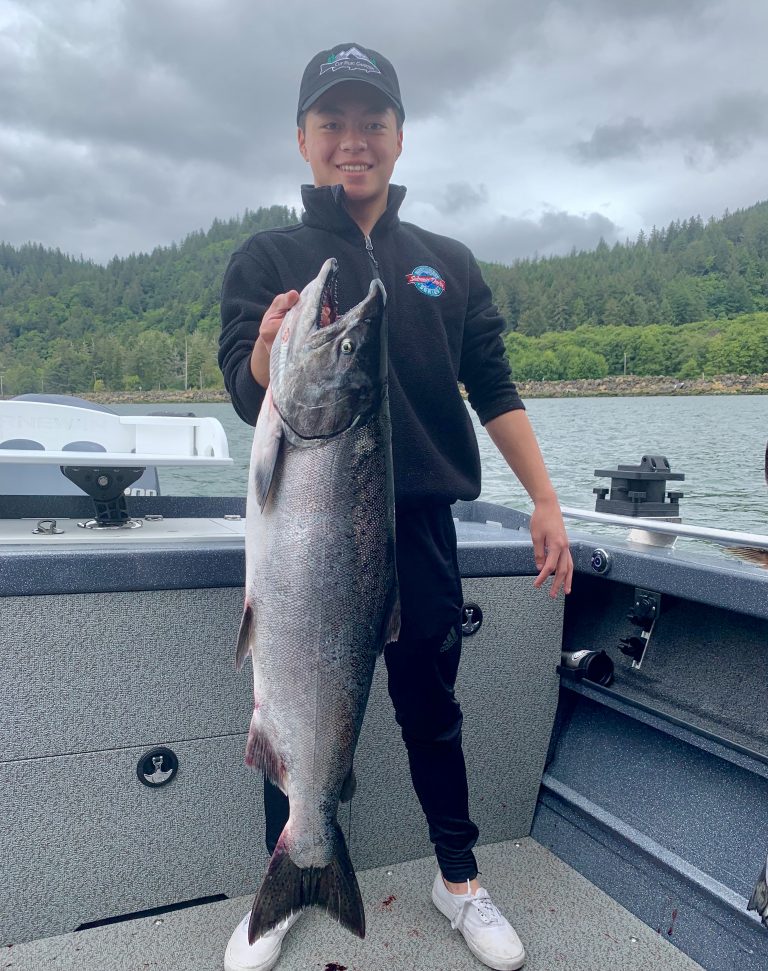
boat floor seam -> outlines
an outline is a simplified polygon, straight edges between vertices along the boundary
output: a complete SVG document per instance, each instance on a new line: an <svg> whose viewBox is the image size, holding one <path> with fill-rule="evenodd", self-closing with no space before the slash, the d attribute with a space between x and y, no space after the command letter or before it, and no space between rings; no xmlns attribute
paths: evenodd
<svg viewBox="0 0 768 971"><path fill-rule="evenodd" d="M0 765L6 765L86 755L102 755L114 752L121 752L140 749L148 749L161 746L182 745L194 742L207 742L219 739L240 738L247 739L248 732L238 731L213 735L195 736L171 739L165 738L159 741L141 741L128 745L113 746L105 748L83 749L14 758L7 758L0 761Z"/></svg>

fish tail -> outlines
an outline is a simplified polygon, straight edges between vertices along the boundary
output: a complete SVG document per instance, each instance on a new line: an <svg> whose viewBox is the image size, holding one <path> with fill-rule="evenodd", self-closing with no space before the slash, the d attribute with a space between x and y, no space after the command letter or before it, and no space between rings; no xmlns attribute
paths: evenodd
<svg viewBox="0 0 768 971"><path fill-rule="evenodd" d="M327 866L303 868L296 865L288 854L284 830L279 840L269 865L267 873L254 901L249 922L248 939L250 945L288 916L310 906L322 907L346 928L361 938L365 937L365 915L359 887L342 831L336 822L335 826L333 858Z"/></svg>

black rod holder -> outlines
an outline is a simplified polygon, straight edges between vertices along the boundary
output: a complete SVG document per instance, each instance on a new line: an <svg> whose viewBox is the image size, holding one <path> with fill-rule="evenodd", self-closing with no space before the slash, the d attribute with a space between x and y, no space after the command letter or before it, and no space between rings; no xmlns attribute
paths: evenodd
<svg viewBox="0 0 768 971"><path fill-rule="evenodd" d="M85 492L93 500L95 507L95 515L94 519L96 527L119 527L131 522L126 503L125 490L140 478L146 469L135 467L116 467L62 466L61 470L63 474Z"/></svg>
<svg viewBox="0 0 768 971"><path fill-rule="evenodd" d="M597 495L595 511L635 517L652 518L680 518L679 501L684 493L677 491L666 492L667 481L682 481L686 476L682 473L673 473L665 456L647 454L643 456L639 465L620 464L616 470L595 470L594 475L600 477L609 477L611 481L610 490L606 487L597 487L592 491Z"/></svg>

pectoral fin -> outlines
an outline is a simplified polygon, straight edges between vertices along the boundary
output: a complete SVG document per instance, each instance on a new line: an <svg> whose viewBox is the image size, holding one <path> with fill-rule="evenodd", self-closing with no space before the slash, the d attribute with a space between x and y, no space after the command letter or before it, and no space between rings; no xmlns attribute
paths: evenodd
<svg viewBox="0 0 768 971"><path fill-rule="evenodd" d="M258 418L254 439L252 469L256 498L262 511L268 497L283 437L283 425L282 420L274 404L270 387L268 388Z"/></svg>

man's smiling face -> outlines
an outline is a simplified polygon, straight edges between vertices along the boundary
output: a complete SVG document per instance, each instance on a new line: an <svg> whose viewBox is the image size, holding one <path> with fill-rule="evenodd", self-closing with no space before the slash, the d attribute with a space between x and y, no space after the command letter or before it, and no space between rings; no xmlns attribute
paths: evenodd
<svg viewBox="0 0 768 971"><path fill-rule="evenodd" d="M395 110L387 99L368 84L350 81L336 85L322 96L306 112L304 130L298 129L298 140L301 153L310 164L316 186L342 184L349 203L367 206L386 205L388 187L396 161L402 150L402 133Z"/></svg>

